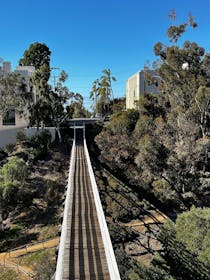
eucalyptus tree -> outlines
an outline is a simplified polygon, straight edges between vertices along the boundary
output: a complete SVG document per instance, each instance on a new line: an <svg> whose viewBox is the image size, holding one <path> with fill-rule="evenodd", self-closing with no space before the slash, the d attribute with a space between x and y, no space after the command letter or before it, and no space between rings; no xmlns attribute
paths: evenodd
<svg viewBox="0 0 210 280"><path fill-rule="evenodd" d="M161 88L163 95L166 95L170 104L166 117L166 125L167 129L164 129L166 137L163 143L171 152L168 157L167 162L167 167L162 175L180 193L184 196L185 193L191 193L202 195L202 181L205 181L202 172L209 170L208 159L208 154L210 150L210 141L208 137L210 129L210 108L209 104L210 78L210 54L206 53L204 48L200 46L195 42L184 41L182 48L178 44L178 40L185 31L187 27L198 27L191 15L189 21L177 26L171 26L168 30L168 36L172 44L167 46L159 42L154 46L154 52L159 58L160 62L157 71L161 79Z"/></svg>
<svg viewBox="0 0 210 280"><path fill-rule="evenodd" d="M35 71L32 76L30 80L33 85L35 89L36 93L39 97L40 98L47 95L49 92L49 87L48 83L50 76L50 58L51 52L47 45L43 43L35 42L30 45L28 49L24 52L23 56L19 61L19 65L24 66L33 66L35 67Z"/></svg>
<svg viewBox="0 0 210 280"><path fill-rule="evenodd" d="M60 130L62 124L66 121L71 118L73 114L77 113L79 116L79 111L84 109L83 108L83 98L81 94L70 91L68 87L64 85L68 78L68 76L66 72L62 70L60 74L59 78L56 84L55 85L54 89L51 88L48 101L50 106L50 115L52 123L55 127L58 134L59 141L60 143L62 142L62 138Z"/></svg>
<svg viewBox="0 0 210 280"><path fill-rule="evenodd" d="M41 123L42 124L49 123L49 114L50 106L49 102L50 86L48 82L50 77L50 58L51 52L47 45L43 43L35 42L30 45L28 49L26 49L22 57L19 61L19 65L24 66L35 66L35 71L32 75L29 80L35 91L36 98L35 102L32 98L32 96L28 96L28 107L30 114L30 121L31 125L36 125L38 130Z"/></svg>
<svg viewBox="0 0 210 280"><path fill-rule="evenodd" d="M65 105L67 105L67 101L71 99L73 96L73 94L64 84L68 77L67 73L63 71L62 71L56 84L55 85L54 89L51 88L50 93L48 97L48 101L50 106L51 116L50 115L53 124L55 127L58 134L59 140L59 142L62 142L62 139L60 131L60 127L62 123L66 120L69 115L68 114L68 110L66 110Z"/></svg>
<svg viewBox="0 0 210 280"><path fill-rule="evenodd" d="M50 58L51 52L47 45L43 43L35 42L30 45L28 49L26 49L24 53L22 58L19 61L19 65L22 66L33 66L36 68L34 69L39 69L41 66L45 64L46 66L50 67Z"/></svg>

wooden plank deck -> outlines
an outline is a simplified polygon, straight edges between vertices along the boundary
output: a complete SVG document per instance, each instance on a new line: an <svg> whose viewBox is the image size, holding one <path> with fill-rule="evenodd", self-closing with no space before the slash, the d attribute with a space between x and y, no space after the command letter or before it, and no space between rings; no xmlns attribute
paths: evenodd
<svg viewBox="0 0 210 280"><path fill-rule="evenodd" d="M70 198L70 207L68 215L68 227L64 258L64 267L63 280L75 279L92 280L110 280L110 277L102 239L96 211L93 194L87 167L87 164L84 151L84 146L82 142L77 139L75 157L74 175Z"/></svg>

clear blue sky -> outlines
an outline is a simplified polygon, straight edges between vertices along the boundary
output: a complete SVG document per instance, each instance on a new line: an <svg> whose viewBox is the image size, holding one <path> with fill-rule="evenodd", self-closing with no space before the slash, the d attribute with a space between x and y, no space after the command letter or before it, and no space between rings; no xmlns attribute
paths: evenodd
<svg viewBox="0 0 210 280"><path fill-rule="evenodd" d="M100 77L103 69L110 68L117 81L113 86L115 96L120 97L125 95L125 86L127 78L142 68L148 60L152 63L155 59L153 52L153 46L158 40L167 44L166 31L171 22L168 16L171 9L175 9L177 16L176 24L181 23L186 20L189 13L193 14L199 25L197 29L189 30L184 38L197 42L210 53L210 0L99 0L17 0L1 1L0 28L0 56L6 61L11 61L13 69L18 65L18 61L31 43L36 42L44 43L51 49L51 66L63 69L69 74L68 85L72 91L81 93L84 97L86 106L89 107L90 103L88 99L92 84L95 79ZM56 69L53 74L58 75Z"/></svg>

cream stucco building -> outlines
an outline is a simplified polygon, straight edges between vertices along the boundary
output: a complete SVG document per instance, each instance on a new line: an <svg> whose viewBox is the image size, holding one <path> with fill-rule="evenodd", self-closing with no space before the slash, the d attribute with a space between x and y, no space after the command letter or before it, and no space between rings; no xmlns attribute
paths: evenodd
<svg viewBox="0 0 210 280"><path fill-rule="evenodd" d="M138 102L141 96L147 93L158 93L158 84L160 79L159 78L155 72L151 70L146 72L144 71L139 71L130 77L126 82L126 109L137 109L138 107Z"/></svg>
<svg viewBox="0 0 210 280"><path fill-rule="evenodd" d="M0 148L4 147L6 144L10 143L14 143L16 140L16 134L18 131L23 129L27 127L29 123L29 114L26 108L23 115L19 115L13 108L12 110L8 108L7 112L4 116L0 115ZM26 84L28 88L28 91L30 91L30 86L29 77L34 73L35 69L33 66L18 66L14 72L19 74L24 77ZM1 75L4 79L5 78L11 73L12 73L11 63L9 62L3 62L1 67L0 68L0 77ZM36 98L36 93L32 90L33 97L34 103Z"/></svg>

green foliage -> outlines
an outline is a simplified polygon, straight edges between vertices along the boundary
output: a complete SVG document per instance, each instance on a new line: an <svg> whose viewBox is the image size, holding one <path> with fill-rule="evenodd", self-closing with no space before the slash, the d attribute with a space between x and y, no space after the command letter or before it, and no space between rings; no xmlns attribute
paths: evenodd
<svg viewBox="0 0 210 280"><path fill-rule="evenodd" d="M148 280L174 280L177 278L173 278L169 273L158 267L151 265L148 267L143 265L140 265L139 269L138 267L138 273L134 273L128 276L131 277L136 277L133 279Z"/></svg>
<svg viewBox="0 0 210 280"><path fill-rule="evenodd" d="M178 208L189 209L193 204L205 206L209 205L210 195L208 190L210 169L209 158L210 146L209 133L210 125L209 96L210 74L210 55L204 49L194 42L185 41L182 47L175 43L189 26L193 28L197 26L192 15L190 15L188 21L180 25L169 28L168 36L172 43L168 46L158 41L153 50L160 60L156 70L160 83L159 88L161 92L157 95L148 94L140 97L136 121L131 121L132 125L129 125L130 119L129 112L121 112L111 117L109 122L103 130L96 138L96 143L101 151L100 158L109 168L119 172L131 183L142 187L153 194L160 202L168 207Z"/></svg>
<svg viewBox="0 0 210 280"><path fill-rule="evenodd" d="M21 184L24 183L26 178L27 178L28 170L26 163L23 160L16 157L10 157L7 163L1 168L0 173L1 183L3 184L8 182L12 182L19 181Z"/></svg>
<svg viewBox="0 0 210 280"><path fill-rule="evenodd" d="M11 143L9 143L4 147L6 148L4 148L7 153L10 154L15 150L15 144Z"/></svg>
<svg viewBox="0 0 210 280"><path fill-rule="evenodd" d="M23 114L24 109L27 103L26 100L27 93L27 89L25 81L23 77L16 73L12 73L5 77L0 77L1 94L0 97L0 114L3 116L7 113L9 109L11 109L15 108L16 113Z"/></svg>
<svg viewBox="0 0 210 280"><path fill-rule="evenodd" d="M38 42L34 42L36 43L31 44L27 50L25 50L23 57L19 61L19 65L34 66L36 70L31 77L30 80L31 83L35 89L36 93L39 97L37 99L35 103L32 99L32 93L28 99L28 107L30 114L30 124L39 127L41 122L45 123L49 122L49 113L50 107L47 100L50 90L50 86L49 88L48 82L50 75L50 58L51 52L48 47L44 44Z"/></svg>
<svg viewBox="0 0 210 280"><path fill-rule="evenodd" d="M156 70L160 80L160 93L156 95L146 95L140 98L137 111L120 112L111 116L110 120L99 135L95 139L100 151L100 160L124 180L136 188L140 197L143 187L149 200L159 207L161 205L167 206L168 210L182 211L190 209L192 205L204 207L209 206L210 198L209 186L210 176L210 166L209 162L210 142L209 138L210 124L209 98L210 78L210 55L200 46L194 42L185 41L183 46L176 44L181 35L186 31L188 26L197 27L194 18L190 15L189 20L180 25L169 27L168 34L170 42L169 47L158 41L153 50L160 60ZM156 259L151 266L137 271L130 270L127 275L123 267L119 267L125 277L144 279L177 279L181 280L208 279L210 274L209 264L210 256L209 248L210 244L209 209L205 208L201 209L193 209L179 216L175 225L171 223L166 223L159 237L163 246L162 259ZM113 190L105 201L107 205L113 205L111 210L107 207L107 213L113 216L112 209L116 208L115 212L120 213L120 207L116 207L113 201L118 197ZM126 203L119 198L120 203L127 207ZM113 234L115 240L119 239L118 234ZM127 215L123 209L123 215Z"/></svg>
<svg viewBox="0 0 210 280"><path fill-rule="evenodd" d="M105 161L108 166L112 169L116 169L118 168L122 169L126 168L126 163L130 161L132 158L134 151L132 148L132 143L129 138L129 137L134 129L138 118L139 113L133 110L128 110L128 111L115 114L111 119L111 120L107 125L105 129L96 137L96 141L98 146L102 151L101 156L103 161Z"/></svg>
<svg viewBox="0 0 210 280"><path fill-rule="evenodd" d="M140 114L149 116L155 118L159 116L163 116L164 117L166 113L166 109L168 108L164 108L160 102L158 96L154 94L147 94L145 95L140 97L139 102L139 112Z"/></svg>
<svg viewBox="0 0 210 280"><path fill-rule="evenodd" d="M155 196L165 205L166 205L169 207L177 207L179 202L179 199L175 191L172 189L167 181L163 179L158 179L160 180L155 180L152 182L152 186L154 191Z"/></svg>
<svg viewBox="0 0 210 280"><path fill-rule="evenodd" d="M26 134L22 131L18 131L16 135L16 142L19 144L21 144L27 140Z"/></svg>
<svg viewBox="0 0 210 280"><path fill-rule="evenodd" d="M19 65L29 65L34 66L36 70L30 78L30 81L34 88L36 93L36 103L32 98L32 94L27 95L28 99L28 109L30 113L29 117L31 126L36 126L37 128L47 126L55 126L59 138L59 142L62 142L62 139L60 131L60 127L67 119L72 117L72 115L85 117L88 113L83 106L83 99L81 94L71 92L65 84L68 77L67 73L63 69L61 72L59 77L53 87L49 84L50 72L50 58L51 52L47 46L43 43L35 42L29 46L29 47L24 53L23 57L19 61ZM33 156L33 152L30 150L31 158L38 156L36 155Z"/></svg>
<svg viewBox="0 0 210 280"><path fill-rule="evenodd" d="M33 262L33 270L35 274L34 280L43 280L52 279L53 274L54 275L56 264L54 256L54 252L50 252L48 249L47 251L36 253L35 254L36 256L30 261Z"/></svg>
<svg viewBox="0 0 210 280"><path fill-rule="evenodd" d="M195 97L196 104L199 110L200 120L200 126L202 133L203 138L207 136L208 129L210 122L209 110L210 96L210 88L202 86L198 88L198 91Z"/></svg>
<svg viewBox="0 0 210 280"><path fill-rule="evenodd" d="M180 38L183 33L185 33L187 26L189 26L193 28L195 28L197 27L197 23L196 23L192 14L189 14L189 16L188 21L177 26L170 26L168 29L167 34L169 38L172 43L177 43L178 39ZM172 15L171 13L171 18L175 20L176 19L176 15L174 18L175 13L173 13Z"/></svg>
<svg viewBox="0 0 210 280"><path fill-rule="evenodd" d="M49 130L44 129L42 130L37 132L35 135L31 137L29 141L29 145L31 146L28 150L29 160L33 162L44 157L47 153L49 149L51 142L51 134L49 131Z"/></svg>
<svg viewBox="0 0 210 280"><path fill-rule="evenodd" d="M116 224L109 224L109 231L114 248L115 247L116 247L120 244L124 244L130 241L132 241L136 239L138 235L131 229L127 227L120 226Z"/></svg>
<svg viewBox="0 0 210 280"><path fill-rule="evenodd" d="M175 227L177 239L184 243L186 246L186 248L194 253L198 256L203 255L199 259L204 261L206 264L210 265L209 259L210 259L209 235L210 231L210 208L202 208L204 209L192 207L190 211L184 213L178 216Z"/></svg>
<svg viewBox="0 0 210 280"><path fill-rule="evenodd" d="M115 77L111 75L111 71L110 69L106 69L102 71L103 75L99 78L101 79L96 79L93 83L92 89L90 93L90 98L93 99L94 103L93 107L94 111L95 114L99 113L102 115L106 115L110 110L110 98L113 97L112 82L113 82L117 81Z"/></svg>
<svg viewBox="0 0 210 280"><path fill-rule="evenodd" d="M113 115L111 119L112 121L107 126L107 130L109 131L110 129L112 133L117 134L117 133L120 134L124 133L130 135L133 131L135 127L137 121L139 117L139 113L137 111L133 110L128 110L125 112L119 112Z"/></svg>
<svg viewBox="0 0 210 280"><path fill-rule="evenodd" d="M133 272L134 272L133 265L133 260L129 257L126 254L122 247L120 247L115 250L115 254L118 266L120 273L121 279L123 280L127 280L129 279L129 275Z"/></svg>
<svg viewBox="0 0 210 280"><path fill-rule="evenodd" d="M33 136L32 136L30 140L30 144L35 147L39 147L42 150L48 150L50 146L51 140L51 135L49 131L50 130L44 129L40 131L39 131Z"/></svg>
<svg viewBox="0 0 210 280"><path fill-rule="evenodd" d="M186 22L185 24L181 24L178 26L170 26L168 30L167 34L170 39L170 41L176 43L177 41L180 37L185 31L187 26Z"/></svg>
<svg viewBox="0 0 210 280"><path fill-rule="evenodd" d="M20 241L24 242L25 244L25 237L22 231L26 229L21 225L19 224L13 224L9 229L5 229L1 236L0 234L1 239L0 246L0 251L2 252L15 247L20 246Z"/></svg>
<svg viewBox="0 0 210 280"><path fill-rule="evenodd" d="M10 269L0 269L0 280L14 280L14 279L16 280L21 279L15 271Z"/></svg>
<svg viewBox="0 0 210 280"><path fill-rule="evenodd" d="M140 277L137 273L133 272L132 271L129 275L129 280L139 280L143 278L140 278Z"/></svg>
<svg viewBox="0 0 210 280"><path fill-rule="evenodd" d="M50 60L51 51L49 49L44 43L34 42L36 43L32 43L26 51L25 49L25 51L22 58L19 61L19 65L33 66L37 69L38 69L43 65L45 64L49 66Z"/></svg>
<svg viewBox="0 0 210 280"><path fill-rule="evenodd" d="M176 233L176 226L171 222L167 222L164 226L159 236L159 238L163 245L164 250L163 257L167 264L171 274L176 278L176 277L184 280L205 279L205 280L210 279L210 268L200 261L197 257L195 253L189 251L184 244L177 238Z"/></svg>
<svg viewBox="0 0 210 280"><path fill-rule="evenodd" d="M27 200L26 192L27 194L28 192L25 182L28 174L28 168L25 162L17 157L10 157L7 163L3 165L3 166L0 170L0 196L4 205L7 205L8 210L10 206L15 206L19 204L17 203L24 203L24 201ZM30 200L27 201L30 203Z"/></svg>
<svg viewBox="0 0 210 280"><path fill-rule="evenodd" d="M135 164L136 162L137 166L141 167L144 172L145 173L149 173L152 169L152 174L156 174L163 171L163 170L166 166L165 162L167 157L167 151L163 145L153 138L147 134L146 134L139 140L138 147L140 152L138 154L135 159ZM149 176L149 174L147 175L144 176Z"/></svg>

